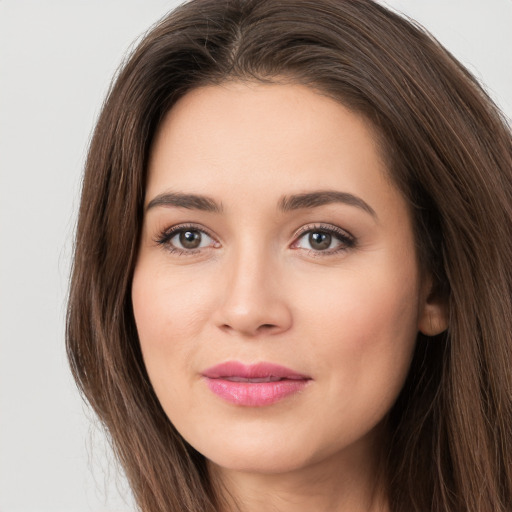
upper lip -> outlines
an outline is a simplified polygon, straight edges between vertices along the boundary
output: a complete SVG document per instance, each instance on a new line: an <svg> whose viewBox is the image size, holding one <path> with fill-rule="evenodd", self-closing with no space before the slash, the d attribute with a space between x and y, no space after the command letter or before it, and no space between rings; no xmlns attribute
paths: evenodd
<svg viewBox="0 0 512 512"><path fill-rule="evenodd" d="M213 379L231 378L252 379L267 379L269 378L278 380L282 379L297 380L309 380L310 377L283 366L276 364L267 362L263 362L247 365L241 362L235 361L227 361L213 366L203 371L202 376Z"/></svg>

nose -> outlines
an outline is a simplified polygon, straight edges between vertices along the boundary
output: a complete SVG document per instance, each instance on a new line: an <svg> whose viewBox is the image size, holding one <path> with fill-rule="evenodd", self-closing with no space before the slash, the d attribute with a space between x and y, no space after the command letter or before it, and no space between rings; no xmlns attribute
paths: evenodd
<svg viewBox="0 0 512 512"><path fill-rule="evenodd" d="M286 292L286 286L283 282L283 276L278 263L272 260L270 256L262 251L258 254L239 254L230 261L226 263L229 267L215 315L215 322L220 329L229 333L242 335L246 337L255 337L263 335L273 335L285 332L292 326L293 321L289 301Z"/></svg>

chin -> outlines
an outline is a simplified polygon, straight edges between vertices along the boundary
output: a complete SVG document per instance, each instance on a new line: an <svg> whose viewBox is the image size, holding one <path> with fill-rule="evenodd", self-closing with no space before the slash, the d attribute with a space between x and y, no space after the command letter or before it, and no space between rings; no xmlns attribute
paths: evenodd
<svg viewBox="0 0 512 512"><path fill-rule="evenodd" d="M294 425L275 425L270 421L253 424L238 425L238 428L222 429L222 435L217 435L210 424L210 430L190 436L187 440L196 450L206 457L213 465L229 471L237 472L267 474L283 474L301 470L327 459L335 459L337 454L345 451L347 447L342 435L334 439L318 429L318 425L312 430L308 428L301 429L296 420ZM344 439L350 444L350 440Z"/></svg>
<svg viewBox="0 0 512 512"><path fill-rule="evenodd" d="M273 447L269 446L266 450L252 446L248 447L238 446L231 446L223 450L216 449L204 454L209 461L214 465L230 471L249 473L272 474L280 474L292 472L300 469L306 466L311 462L304 452L298 447L283 448Z"/></svg>

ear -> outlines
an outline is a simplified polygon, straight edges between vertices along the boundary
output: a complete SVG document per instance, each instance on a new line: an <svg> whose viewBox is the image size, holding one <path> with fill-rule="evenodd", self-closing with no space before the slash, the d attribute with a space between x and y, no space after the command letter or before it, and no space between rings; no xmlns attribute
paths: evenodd
<svg viewBox="0 0 512 512"><path fill-rule="evenodd" d="M448 328L448 305L446 299L438 293L431 277L429 277L425 282L422 305L421 303L418 320L418 330L426 336L434 336L440 334Z"/></svg>

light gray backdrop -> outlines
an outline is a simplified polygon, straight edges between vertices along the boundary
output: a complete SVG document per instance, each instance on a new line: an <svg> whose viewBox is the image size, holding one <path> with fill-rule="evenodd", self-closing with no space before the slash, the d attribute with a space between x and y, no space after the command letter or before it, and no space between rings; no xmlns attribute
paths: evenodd
<svg viewBox="0 0 512 512"><path fill-rule="evenodd" d="M111 78L127 49L154 22L179 2L167 0L0 0L0 512L126 512L134 510L126 484L116 470L104 438L77 394L68 370L64 350L64 316L73 231L79 197L80 175L90 134ZM512 119L512 0L390 0L387 4L406 13L424 25L478 76L508 116Z"/></svg>

